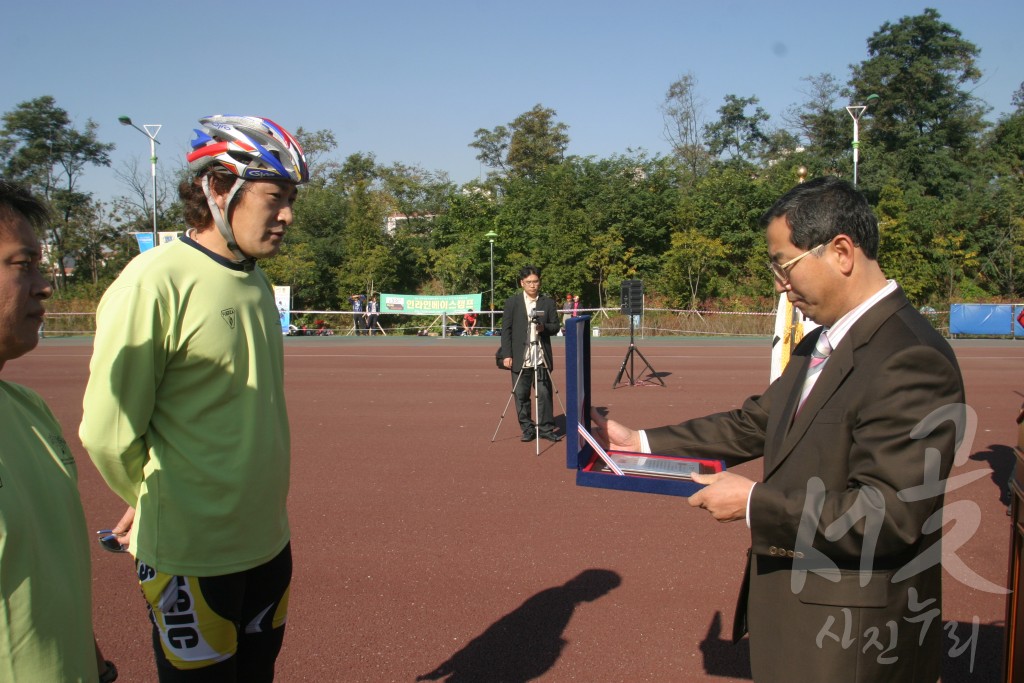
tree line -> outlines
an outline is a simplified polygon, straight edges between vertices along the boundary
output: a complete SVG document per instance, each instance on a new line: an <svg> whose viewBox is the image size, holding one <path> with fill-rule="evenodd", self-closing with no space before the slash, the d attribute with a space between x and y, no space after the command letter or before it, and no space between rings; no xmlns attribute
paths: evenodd
<svg viewBox="0 0 1024 683"><path fill-rule="evenodd" d="M1024 286L1024 85L1013 94L1014 110L990 122L990 108L971 93L983 76L977 65L979 49L931 9L884 24L866 40L866 58L851 67L846 81L828 72L804 78L804 98L774 121L754 96L727 95L715 112L709 112L696 73L688 71L668 86L661 110L671 153L657 155L631 150L605 158L569 155L570 127L541 103L506 124L476 130L470 143L488 174L462 186L451 182L446 173L398 163L380 165L371 151L335 159L336 140L331 130L296 130L310 162L312 181L299 191L294 222L280 256L262 264L274 283L291 285L296 310L345 310L350 294L385 292L437 294L484 292L489 304L492 245L495 307L517 288L516 273L527 262L543 269L543 290L560 301L565 292L579 293L587 306L617 305L621 281L642 278L650 303L670 307L731 310L772 308L773 291L759 215L802 178L830 174L852 179L851 120L845 105L868 103L859 121L858 187L869 197L881 224L880 264L918 305L942 306L955 301L1017 300ZM127 194L105 203L78 188L89 166L109 166L113 145L99 141L92 120L79 130L50 95L17 105L1 119L0 160L5 176L31 185L53 206L53 219L44 237L52 264L74 262L73 274L54 266L54 280L60 297L94 300L137 250L130 232L151 230L153 198L144 174L131 164L117 171ZM183 230L175 189L185 167L161 181L156 198L160 230Z"/></svg>

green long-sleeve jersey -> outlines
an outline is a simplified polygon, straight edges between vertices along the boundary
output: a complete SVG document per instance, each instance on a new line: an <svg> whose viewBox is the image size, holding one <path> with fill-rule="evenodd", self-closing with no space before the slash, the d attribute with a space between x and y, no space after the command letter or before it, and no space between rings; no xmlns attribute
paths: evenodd
<svg viewBox="0 0 1024 683"><path fill-rule="evenodd" d="M89 542L85 518L78 493L76 464L61 429L48 407L34 391L0 380L0 582L0 681L57 681L93 683L99 678L93 638Z"/></svg>
<svg viewBox="0 0 1024 683"><path fill-rule="evenodd" d="M245 271L185 238L138 255L104 294L97 312L97 329L79 436L95 465L113 491L137 510L130 543L138 560L165 573L199 576L223 575L255 567L275 557L289 541L286 501L289 482L290 441L283 383L283 345L279 316L268 280L260 269Z"/></svg>

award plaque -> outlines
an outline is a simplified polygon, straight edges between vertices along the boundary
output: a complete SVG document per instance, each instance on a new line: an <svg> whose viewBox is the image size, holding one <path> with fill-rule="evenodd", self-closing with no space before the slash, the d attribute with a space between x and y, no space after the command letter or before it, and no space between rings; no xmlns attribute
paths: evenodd
<svg viewBox="0 0 1024 683"><path fill-rule="evenodd" d="M702 487L691 479L693 473L709 474L726 470L723 461L696 457L686 458L651 454L605 451L591 434L590 327L590 316L578 316L566 321L566 426L567 468L576 470L576 484L583 486L688 497Z"/></svg>

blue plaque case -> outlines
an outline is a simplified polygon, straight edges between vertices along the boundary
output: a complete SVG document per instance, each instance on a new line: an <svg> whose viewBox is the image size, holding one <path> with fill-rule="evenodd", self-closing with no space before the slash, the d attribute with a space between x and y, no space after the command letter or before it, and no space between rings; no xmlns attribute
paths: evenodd
<svg viewBox="0 0 1024 683"><path fill-rule="evenodd" d="M604 462L593 448L580 434L580 427L591 433L591 343L590 316L585 315L568 319L566 323L565 339L566 357L566 424L567 468L576 470L576 485L583 486L687 497L699 490L701 485L689 480L629 474L618 475L604 467ZM704 471L725 471L725 463L719 460L650 455L654 458L698 463Z"/></svg>

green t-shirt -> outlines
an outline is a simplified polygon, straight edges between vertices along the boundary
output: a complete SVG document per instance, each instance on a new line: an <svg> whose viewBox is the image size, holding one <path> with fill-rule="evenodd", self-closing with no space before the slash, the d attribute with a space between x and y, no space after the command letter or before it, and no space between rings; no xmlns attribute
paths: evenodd
<svg viewBox="0 0 1024 683"><path fill-rule="evenodd" d="M97 312L97 329L79 436L106 483L137 512L130 541L137 560L168 574L214 576L243 571L265 563L277 555L290 540L285 503L289 484L290 440L283 384L283 346L280 322L271 287L260 269L242 272L185 239L154 248L134 259L103 296Z"/></svg>
<svg viewBox="0 0 1024 683"><path fill-rule="evenodd" d="M98 675L91 617L91 588L89 538L77 485L77 470L73 456L51 411L37 394L18 385L0 381L0 584L0 681L50 682L97 681Z"/></svg>

